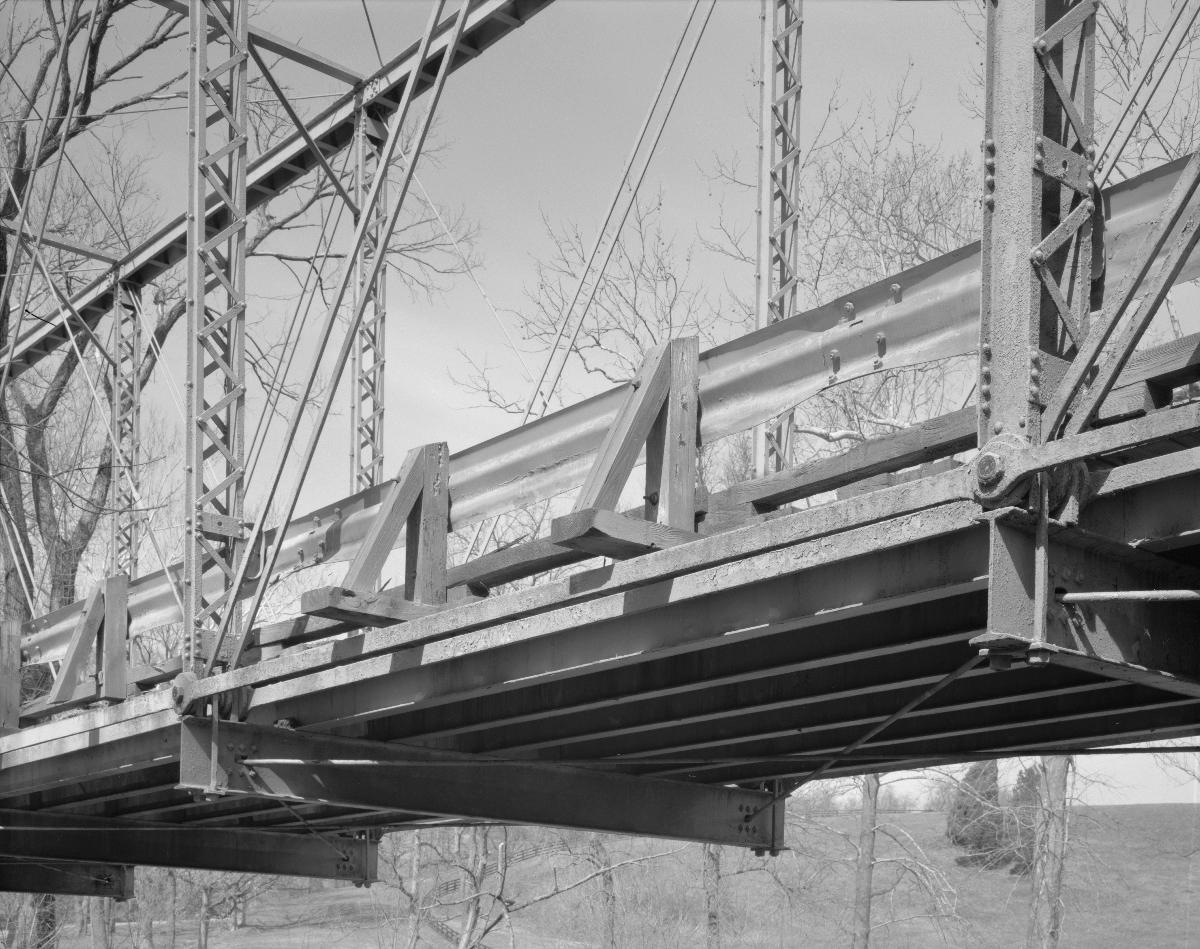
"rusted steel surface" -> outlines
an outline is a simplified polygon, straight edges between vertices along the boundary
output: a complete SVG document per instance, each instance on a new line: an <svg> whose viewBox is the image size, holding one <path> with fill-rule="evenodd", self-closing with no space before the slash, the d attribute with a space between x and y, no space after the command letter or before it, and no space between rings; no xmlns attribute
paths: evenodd
<svg viewBox="0 0 1200 949"><path fill-rule="evenodd" d="M987 625L990 527L970 497L969 479L959 471L794 513L626 562L289 654L194 683L181 693L185 701L247 691L247 722L274 732L280 721L318 741L322 733L361 735L362 761L371 760L370 741L389 742L376 756L402 767L406 745L415 759L477 755L588 767L709 784L838 775L946 762L992 750L999 754L1194 733L1200 700L1193 650L1174 649L1151 624L1170 607L1147 606L1142 616L1102 604L1088 618L1095 654L1080 653L1067 626L1056 626L1053 662L1045 662L1046 645L979 640ZM282 754L298 782L276 792L300 797L290 810L250 795L198 800L180 786L181 729L172 693L160 691L0 737L0 809L211 827L289 831L405 826L422 820L421 797L385 774L365 776L362 796L347 781L335 802L303 789L327 766ZM1178 457L1119 469L1100 484L1086 531L1062 530L1054 539L1071 590L1081 557L1110 588L1141 588L1162 565L1130 550L1121 525L1135 531L1148 484L1194 478L1194 450ZM947 682L983 645L988 661ZM493 772L481 764L473 779L486 797ZM1194 537L1200 513L1175 528ZM1192 568L1181 565L1169 585L1180 586ZM553 821L551 808L524 816Z"/></svg>
<svg viewBox="0 0 1200 949"><path fill-rule="evenodd" d="M979 245L973 244L788 320L784 320L700 354L701 439L705 443L750 428L832 385L887 369L974 352L977 345L979 302ZM453 529L580 486L626 393L624 385L450 456L451 522ZM346 561L354 556L378 509L381 489L376 487L323 507L289 524L276 571L285 573L307 563ZM1107 280L1118 280L1135 259L1145 230L1151 226L1186 162L1180 159L1109 189L1105 196ZM179 619L178 603L163 571L134 581L130 589L131 634ZM58 658L83 607L77 603L29 623L21 647L29 659L42 662ZM1200 276L1200 254L1194 254L1179 276L1180 282ZM853 318L847 322L845 303L853 303Z"/></svg>

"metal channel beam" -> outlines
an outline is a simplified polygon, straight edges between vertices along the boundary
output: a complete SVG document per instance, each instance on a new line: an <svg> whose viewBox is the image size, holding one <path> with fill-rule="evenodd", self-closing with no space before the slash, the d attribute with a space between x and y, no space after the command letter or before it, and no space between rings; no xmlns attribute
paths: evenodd
<svg viewBox="0 0 1200 949"><path fill-rule="evenodd" d="M367 884L377 877L377 843L364 837L282 833L214 828L190 829L166 824L112 821L5 809L0 812L0 856L57 860L77 860L124 865L143 865L326 878Z"/></svg>
<svg viewBox="0 0 1200 949"><path fill-rule="evenodd" d="M0 857L0 892L47 893L111 898L122 901L134 898L134 867L95 863L33 859L20 860Z"/></svg>
<svg viewBox="0 0 1200 949"><path fill-rule="evenodd" d="M986 614L986 594L982 582L973 593L951 586L922 604L829 621L822 636L796 636L794 631L649 661L620 669L534 687L513 695L489 696L396 716L384 728L373 728L372 737L411 740L477 753L564 744L608 733L630 735L661 727L661 723L698 724L775 707L795 707L819 701L829 692L864 694L893 689L926 677L943 648L967 642Z"/></svg>
<svg viewBox="0 0 1200 949"><path fill-rule="evenodd" d="M1200 678L1200 646L1194 632L1197 615L1194 603L1129 601L1067 605L1055 601L1059 593L1191 587L1198 576L1193 569L1101 539L1066 530L1048 537L1048 589L1043 596L1036 595L1039 581L1035 564L1035 536L1026 520L1016 516L996 518L991 527L990 577L988 630L997 647L1007 639L1016 647L1038 640L1116 662L1129 662L1189 678ZM1040 603L1045 606L1045 616L1037 615Z"/></svg>
<svg viewBox="0 0 1200 949"><path fill-rule="evenodd" d="M746 641L794 629L801 638L833 620L832 610L872 612L907 602L940 597L939 588L970 581L985 572L986 530L974 522L974 506L968 502L844 532L834 540L824 538L563 608L537 618L497 624L489 629L487 641L497 646L456 657L452 643L423 646L418 665L401 669L393 656L383 656L263 686L256 691L251 715L262 721L293 717L304 723L367 721L408 709L459 701L489 692L496 694L729 642ZM197 693L221 686L220 676L197 685ZM410 624L418 636L423 619ZM796 583L795 575L804 572L806 583Z"/></svg>
<svg viewBox="0 0 1200 949"><path fill-rule="evenodd" d="M594 770L486 758L242 724L220 723L216 735L207 719L184 719L180 784L227 793L412 811L450 817L539 824L777 850L783 845L783 806L768 792L641 779Z"/></svg>
<svg viewBox="0 0 1200 949"><path fill-rule="evenodd" d="M857 750L879 756L888 764L879 770L893 770L896 764L933 760L956 761L959 755L971 756L984 750L999 758L1013 751L1043 746L1111 744L1116 741L1144 741L1200 733L1200 701L1168 698L1156 701L1152 695L1140 704L1124 699L1103 708L1083 707L1062 715L1048 710L1027 711L1019 720L912 732L892 739L890 730ZM813 757L836 757L843 748L862 733L863 729L834 736L819 746L782 745L742 749L746 752L726 761L714 760L713 764L657 769L662 774L702 772L703 780L712 782L773 780L806 775L815 768ZM861 764L844 770L862 774ZM804 757L789 760L789 754L800 754Z"/></svg>
<svg viewBox="0 0 1200 949"><path fill-rule="evenodd" d="M840 301L747 335L702 354L700 364L701 436L703 443L750 428L828 385L830 350L838 349L842 381L874 370L880 333L887 340L886 366L973 352L978 345L979 251L977 243L852 294L857 321L845 326ZM627 392L622 386L451 456L452 526L456 529L490 515L582 485L600 444ZM285 572L313 562L350 559L368 530L383 492L378 486L328 505L292 522L276 570ZM1185 163L1179 160L1106 191L1107 280L1119 281ZM130 588L131 632L181 620L165 572L148 575ZM57 659L82 605L75 604L30 623L22 647L32 662ZM1179 279L1188 280L1200 275L1200 257L1197 253ZM206 577L206 587L220 580L215 572ZM904 288L898 301L891 285L898 283ZM308 151L301 140L296 153Z"/></svg>
<svg viewBox="0 0 1200 949"><path fill-rule="evenodd" d="M556 757L604 758L619 754L623 763L664 756L696 757L750 754L741 750L744 745L792 740L798 735L817 742L832 734L834 742L856 730L859 734L884 721L907 702L926 690L929 686L912 684L892 693L827 697L825 701L791 711L725 719L702 728L664 728L631 739L623 735L577 744L563 753L542 752L541 756L551 761ZM934 720L939 726L989 715L1003 718L1011 713L1017 696L1021 707L1063 699L1077 699L1080 705L1100 708L1105 692L1124 690L1124 684L1081 677L1044 676L1039 669L1002 677L984 667L955 682L934 700L906 714L904 721L919 723ZM932 668L942 673L934 681L945 676L945 660ZM962 647L953 659L970 654ZM891 727L882 734L893 736Z"/></svg>
<svg viewBox="0 0 1200 949"><path fill-rule="evenodd" d="M416 43L369 78L367 95L361 97L357 91L348 93L308 123L312 136L327 156L351 145L359 103L377 107L389 114L397 107L406 83L415 81L419 92L429 88L448 43L450 22L442 24L424 63L415 62ZM552 0L480 0L472 4L463 37L450 68L457 70L547 6ZM256 160L248 168L247 209L250 213L306 176L319 165L302 135L296 133ZM186 256L187 220L182 213L119 262L124 280L143 287ZM5 357L12 360L14 372L30 367L70 339L63 324L73 310L65 309L16 340ZM73 297L70 306L93 328L113 307L111 280L105 275ZM221 208L214 204L205 210L207 223L219 229Z"/></svg>

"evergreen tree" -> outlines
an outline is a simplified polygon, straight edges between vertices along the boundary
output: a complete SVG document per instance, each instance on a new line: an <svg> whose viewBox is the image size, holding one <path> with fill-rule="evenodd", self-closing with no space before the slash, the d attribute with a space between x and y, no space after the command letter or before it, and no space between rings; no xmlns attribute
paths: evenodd
<svg viewBox="0 0 1200 949"><path fill-rule="evenodd" d="M951 800L947 821L947 837L957 846L968 852L959 862L995 866L1006 864L1012 857L1006 841L1004 814L999 801L998 765L995 760L976 762L968 770L964 779L957 787Z"/></svg>

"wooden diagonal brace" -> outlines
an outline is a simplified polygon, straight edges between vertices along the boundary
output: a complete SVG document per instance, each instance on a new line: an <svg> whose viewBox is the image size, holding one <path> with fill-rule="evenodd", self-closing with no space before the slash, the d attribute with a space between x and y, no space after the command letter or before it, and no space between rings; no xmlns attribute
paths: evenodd
<svg viewBox="0 0 1200 949"><path fill-rule="evenodd" d="M448 446L444 443L435 443L411 450L406 457L341 586L307 591L302 595L301 604L303 613L333 618L393 623L424 615L447 601L447 536L449 524ZM330 604L345 597L374 599L383 565L404 528L406 535L405 579L403 590L404 605L400 611L390 607L385 613L367 613L334 609Z"/></svg>
<svg viewBox="0 0 1200 949"><path fill-rule="evenodd" d="M127 694L128 578L123 574L107 578L95 587L89 596L66 651L57 677L44 703L51 706L77 698L77 683L87 664L89 657L95 657L97 676L96 700L123 701Z"/></svg>
<svg viewBox="0 0 1200 949"><path fill-rule="evenodd" d="M556 543L608 557L630 556L695 538L698 425L698 339L673 339L654 348L647 356L599 450L571 514L552 521L551 538ZM662 525L666 529L649 530L646 524L613 512L643 447L646 455L643 521ZM616 528L610 532L604 529L604 523Z"/></svg>
<svg viewBox="0 0 1200 949"><path fill-rule="evenodd" d="M54 683L47 697L48 704L56 704L73 694L77 680L84 669L86 661L95 645L104 617L104 585L97 585L89 595L82 615L73 633Z"/></svg>

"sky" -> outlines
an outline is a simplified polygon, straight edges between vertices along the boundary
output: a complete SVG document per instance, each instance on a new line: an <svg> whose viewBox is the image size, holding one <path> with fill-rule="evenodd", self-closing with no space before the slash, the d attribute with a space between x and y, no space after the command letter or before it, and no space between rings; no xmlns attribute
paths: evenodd
<svg viewBox="0 0 1200 949"><path fill-rule="evenodd" d="M594 235L689 6L681 0L560 0L452 76L438 111L436 162L419 164L418 176L437 204L466 213L477 227L478 280L502 315L525 304L536 261L552 251L544 223L578 226L587 241ZM805 4L803 120L810 131L835 97L845 118L884 104L906 75L909 89L919 93L912 123L918 139L948 152L977 151L982 128L963 101L978 97L972 80L984 54L968 24L974 14L974 3L808 0ZM393 284L389 294L387 451L394 463L409 446L445 439L453 452L513 426L513 417L473 406L474 399L451 382L465 371L460 348L496 367L502 381L525 392L518 361L475 285L464 276L436 297L410 296ZM754 79L759 57L759 0L720 0L642 192L661 192L665 224L686 246L712 226L724 201L730 213L753 220L753 197L726 191L711 181L716 160L738 153L752 170L756 132L748 115L758 107ZM254 24L368 73L379 65L360 0L277 0L255 8ZM186 112L177 98L146 117L127 122L120 131L122 145L142 156L163 219L182 211ZM1081 772L1109 774L1107 785L1091 782L1084 798L1096 804L1194 800L1195 786L1159 770L1148 757L1082 760ZM348 492L349 411L343 407L333 419L299 510L331 500ZM416 41L430 11L426 0L367 1L384 60ZM337 82L285 63L277 69L303 115L311 115L343 91ZM281 312L290 285L270 275L253 286L252 313ZM697 259L700 280L750 280L752 276L702 254ZM178 337L167 352L167 367L181 387L183 363ZM172 49L147 66L150 73L180 67L181 49ZM167 417L174 411L165 382L149 393Z"/></svg>

